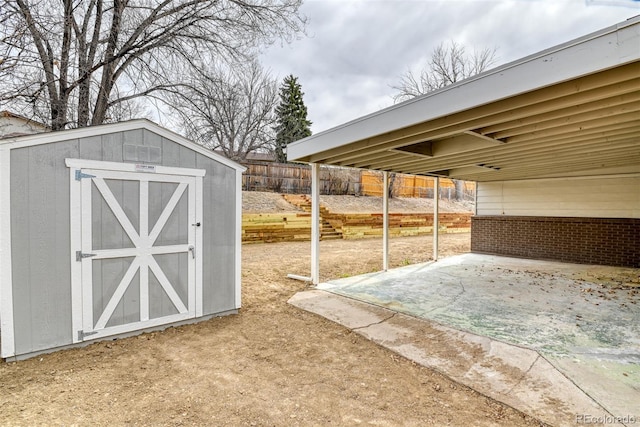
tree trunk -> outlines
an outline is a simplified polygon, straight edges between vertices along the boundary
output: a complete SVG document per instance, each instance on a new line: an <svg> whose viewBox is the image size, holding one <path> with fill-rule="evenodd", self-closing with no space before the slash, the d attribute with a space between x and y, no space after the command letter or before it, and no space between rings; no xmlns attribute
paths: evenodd
<svg viewBox="0 0 640 427"><path fill-rule="evenodd" d="M465 186L465 181L455 179L453 180L455 188L454 200L463 200L464 198Z"/></svg>
<svg viewBox="0 0 640 427"><path fill-rule="evenodd" d="M389 176L388 196L389 198L390 199L394 197L394 185L396 178L396 173L390 173Z"/></svg>
<svg viewBox="0 0 640 427"><path fill-rule="evenodd" d="M92 125L102 124L105 120L109 102L109 97L114 84L114 78L115 70L119 61L115 59L114 54L117 45L118 37L120 33L121 21L123 12L126 6L126 0L115 0L113 7L113 16L105 56L105 65L102 72L102 78L95 105L93 116L91 121Z"/></svg>

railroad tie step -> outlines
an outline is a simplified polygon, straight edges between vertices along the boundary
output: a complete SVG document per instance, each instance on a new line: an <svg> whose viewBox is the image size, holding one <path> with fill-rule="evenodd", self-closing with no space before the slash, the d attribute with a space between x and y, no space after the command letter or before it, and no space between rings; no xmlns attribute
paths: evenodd
<svg viewBox="0 0 640 427"><path fill-rule="evenodd" d="M342 232L335 229L330 222L324 219L323 216L330 215L330 211L325 206L320 206L319 210L321 222L321 231L320 229L321 238L326 240L331 239L342 239ZM282 197L288 202L308 213L312 211L312 204L308 195L300 195L282 194Z"/></svg>

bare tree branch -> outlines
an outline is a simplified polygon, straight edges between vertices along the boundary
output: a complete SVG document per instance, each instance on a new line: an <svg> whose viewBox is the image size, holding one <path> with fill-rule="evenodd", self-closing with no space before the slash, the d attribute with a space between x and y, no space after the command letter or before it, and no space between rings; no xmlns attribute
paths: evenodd
<svg viewBox="0 0 640 427"><path fill-rule="evenodd" d="M247 64L236 64L229 68L217 67L206 69L193 79L189 87L183 87L174 92L171 104L175 106L174 112L181 117L184 123L183 130L186 136L213 150L221 151L227 157L236 160L244 160L249 152L271 150L274 138L273 129L275 119L273 111L277 101L277 81L261 68L257 62L253 61Z"/></svg>
<svg viewBox="0 0 640 427"><path fill-rule="evenodd" d="M147 97L184 83L203 65L232 60L236 61L252 57L258 48L279 39L288 40L303 30L306 20L298 12L303 0L164 0L156 3L142 0L61 0L63 7L59 7L57 0L0 0L0 54L0 106L13 108L28 116L48 116L45 121L54 130L102 123L112 117L109 110L131 102L137 97Z"/></svg>
<svg viewBox="0 0 640 427"><path fill-rule="evenodd" d="M451 40L448 44L442 43L435 48L425 66L417 75L411 69L405 73L397 86L392 86L397 92L394 96L394 102L401 102L428 93L483 72L493 65L496 61L496 48L486 48L479 51L475 50L468 55L464 46Z"/></svg>

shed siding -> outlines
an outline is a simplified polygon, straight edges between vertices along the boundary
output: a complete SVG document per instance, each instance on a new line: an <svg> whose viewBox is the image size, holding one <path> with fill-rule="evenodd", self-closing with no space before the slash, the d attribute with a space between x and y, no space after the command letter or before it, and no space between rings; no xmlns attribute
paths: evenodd
<svg viewBox="0 0 640 427"><path fill-rule="evenodd" d="M204 218L211 218L207 223L203 223L203 268L203 311L205 315L219 312L236 308L235 303L235 271L236 267L235 252L237 241L235 234L236 228L236 218L235 213L236 197L242 197L236 193L236 171L227 166L209 161L206 157L198 155L197 162L197 168L206 170L203 188L204 208Z"/></svg>
<svg viewBox="0 0 640 427"><path fill-rule="evenodd" d="M640 176L629 177L603 177L583 179L574 178L499 182L484 182L478 183L477 215L538 216L598 218L640 218Z"/></svg>
<svg viewBox="0 0 640 427"><path fill-rule="evenodd" d="M158 147L161 153L157 165L205 169L207 173L204 178L204 217L211 220L203 223L204 270L203 275L204 315L236 309L234 276L236 265L234 257L236 241L235 230L236 170L145 129L141 129L33 146L11 150L11 233L15 346L15 354L26 354L72 343L71 302L69 187L69 170L65 164L65 158L79 158L92 160L124 162L124 144ZM122 306L122 316L137 315ZM153 311L163 312L162 301ZM122 193L119 197L129 197Z"/></svg>
<svg viewBox="0 0 640 427"><path fill-rule="evenodd" d="M53 347L71 342L71 306L70 267L69 172L64 163L64 158L77 156L78 148L76 141L11 150L11 196L12 258L15 344L16 355Z"/></svg>

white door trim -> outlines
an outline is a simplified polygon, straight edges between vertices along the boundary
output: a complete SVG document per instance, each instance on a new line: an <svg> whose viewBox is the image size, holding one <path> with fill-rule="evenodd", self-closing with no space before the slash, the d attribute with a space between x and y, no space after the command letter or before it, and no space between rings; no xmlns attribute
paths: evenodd
<svg viewBox="0 0 640 427"><path fill-rule="evenodd" d="M202 221L204 218L203 195L203 177L198 175L195 179L195 182L196 217L201 224L195 228L195 244L197 248L204 248L203 230ZM196 286L196 291L194 296L196 311L196 317L202 317L204 309L203 285L199 286ZM203 262L203 251L199 250L199 256L196 257L195 270L196 283L203 284L203 273L204 269Z"/></svg>
<svg viewBox="0 0 640 427"><path fill-rule="evenodd" d="M93 169L123 172L134 172L138 173L142 172L147 173L189 176L204 176L207 170L199 169L194 169L156 165L139 164L89 160L83 159L68 158L64 160L67 167L78 169Z"/></svg>

